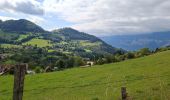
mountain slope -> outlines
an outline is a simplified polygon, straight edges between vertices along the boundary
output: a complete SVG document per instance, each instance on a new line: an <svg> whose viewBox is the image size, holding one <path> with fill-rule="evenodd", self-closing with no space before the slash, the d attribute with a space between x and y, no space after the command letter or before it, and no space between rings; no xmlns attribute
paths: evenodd
<svg viewBox="0 0 170 100"><path fill-rule="evenodd" d="M108 64L100 66L96 66L89 68L75 68L63 71L51 73L33 75L33 76L27 75L25 81L24 100L63 100L109 100L113 99L118 100L120 99L120 92L121 86L127 86L128 95L132 98L136 100L169 100L170 98L170 70L170 61L169 63L170 55L170 51L167 51L159 53L153 55L140 58L112 64ZM12 95L13 77L11 76L6 76L4 77L0 77L1 89L0 96L2 100L11 100Z"/></svg>
<svg viewBox="0 0 170 100"><path fill-rule="evenodd" d="M72 55L77 55L83 57L94 58L99 56L103 56L109 54L114 54L118 52L124 52L124 51L113 47L109 45L100 39L94 36L81 32L78 31L74 29L68 28L64 28L60 29L50 32L48 32L43 29L39 26L31 22L24 19L19 19L21 20L10 20L2 22L1 20L0 25L0 44L5 44L9 45L9 44L22 46L26 45L37 46L42 48L46 48L50 51L56 51ZM95 55L97 56L94 57L94 54ZM20 34L23 33L25 34Z"/></svg>
<svg viewBox="0 0 170 100"><path fill-rule="evenodd" d="M0 28L2 31L9 32L45 32L42 28L35 24L29 21L24 19L19 19L21 20L11 20L3 21L5 22L0 21Z"/></svg>
<svg viewBox="0 0 170 100"><path fill-rule="evenodd" d="M57 34L61 34L59 35L65 36L65 39L70 40L88 40L92 42L101 41L100 39L92 35L82 32L80 32L74 29L70 28L61 28L63 29L54 30L53 32Z"/></svg>
<svg viewBox="0 0 170 100"><path fill-rule="evenodd" d="M107 43L113 46L113 45L117 47L122 48L126 50L136 50L147 47L147 48L154 49L164 46L170 45L170 32L156 32L154 33L143 34L137 35L128 35L118 36L102 37L102 41L103 40Z"/></svg>
<svg viewBox="0 0 170 100"><path fill-rule="evenodd" d="M102 53L109 53L113 54L117 52L120 49L117 49L105 43L105 42L98 38L92 35L90 35L86 33L77 31L77 30L70 28L63 28L61 29L60 29L53 31L53 34L57 34L63 41L70 42L76 45L76 44L80 44L79 47L83 46L81 47L83 48L87 48L93 51L98 52L98 51Z"/></svg>

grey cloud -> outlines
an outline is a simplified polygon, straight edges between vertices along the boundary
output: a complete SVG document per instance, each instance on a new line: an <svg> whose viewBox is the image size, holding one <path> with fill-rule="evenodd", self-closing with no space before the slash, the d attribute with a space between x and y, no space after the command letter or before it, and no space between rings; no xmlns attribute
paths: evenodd
<svg viewBox="0 0 170 100"><path fill-rule="evenodd" d="M8 1L6 1L1 4L0 5L0 10L11 10L16 12L20 12L25 14L38 15L43 15L44 14L44 10L40 7L40 5L35 4L30 1L25 0L25 1L18 2L14 2L14 4L10 3L10 1L6 0Z"/></svg>
<svg viewBox="0 0 170 100"><path fill-rule="evenodd" d="M32 3L28 1L29 2L22 2L16 3L17 6L15 8L16 11L19 11L23 13L37 15L43 15L44 13L43 9L37 6L38 5L33 5Z"/></svg>
<svg viewBox="0 0 170 100"><path fill-rule="evenodd" d="M134 34L151 32L160 31L169 31L170 29L170 1L168 0L96 0L96 5L92 7L93 9L91 13L95 12L95 15L88 17L94 21L84 20L84 23L77 23L79 24L72 26L75 28L82 30L82 31L93 32L94 35L105 35L130 34ZM91 10L87 10L88 13ZM78 16L82 16L80 15L75 15ZM74 18L74 16L71 17ZM73 20L76 21L76 20L77 19ZM99 22L101 23L96 23Z"/></svg>

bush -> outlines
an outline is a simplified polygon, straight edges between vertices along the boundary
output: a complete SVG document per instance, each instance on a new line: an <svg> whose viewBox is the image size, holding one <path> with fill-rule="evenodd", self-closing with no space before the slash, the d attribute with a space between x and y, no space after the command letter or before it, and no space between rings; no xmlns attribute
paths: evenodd
<svg viewBox="0 0 170 100"><path fill-rule="evenodd" d="M40 73L41 72L41 68L40 67L36 67L35 70L36 73Z"/></svg>

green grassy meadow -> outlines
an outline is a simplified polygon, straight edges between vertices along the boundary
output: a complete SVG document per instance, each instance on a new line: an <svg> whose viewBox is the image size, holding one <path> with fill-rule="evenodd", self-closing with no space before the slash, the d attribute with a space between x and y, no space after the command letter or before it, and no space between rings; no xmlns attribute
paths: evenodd
<svg viewBox="0 0 170 100"><path fill-rule="evenodd" d="M80 45L85 46L93 46L91 47L96 46L98 46L102 44L101 42L96 42L92 43L88 41L80 41Z"/></svg>
<svg viewBox="0 0 170 100"><path fill-rule="evenodd" d="M32 75L28 75L26 76L24 92L24 100L120 100L120 89L123 85L127 87L128 95L134 100L170 100L170 51L166 51L159 53L144 57L117 63L101 65L97 65L93 67L87 68L78 68L68 69L63 71L48 73ZM11 100L12 95L13 83L13 76L0 76L0 100Z"/></svg>
<svg viewBox="0 0 170 100"><path fill-rule="evenodd" d="M37 45L39 47L43 47L52 46L52 44L48 42L51 42L48 40L41 39L33 38L33 39L23 44L25 45L29 44L27 45L34 45L32 46Z"/></svg>
<svg viewBox="0 0 170 100"><path fill-rule="evenodd" d="M26 35L20 35L17 41L19 41L28 37L30 35L24 34Z"/></svg>
<svg viewBox="0 0 170 100"><path fill-rule="evenodd" d="M19 45L9 44L1 44L1 47L6 48L19 48L20 46Z"/></svg>

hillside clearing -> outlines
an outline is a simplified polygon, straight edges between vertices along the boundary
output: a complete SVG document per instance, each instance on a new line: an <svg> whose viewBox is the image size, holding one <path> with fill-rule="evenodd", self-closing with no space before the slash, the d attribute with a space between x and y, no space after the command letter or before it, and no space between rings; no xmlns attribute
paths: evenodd
<svg viewBox="0 0 170 100"><path fill-rule="evenodd" d="M21 34L17 40L18 41L20 41L28 37L30 35L24 34L22 36Z"/></svg>
<svg viewBox="0 0 170 100"><path fill-rule="evenodd" d="M33 45L33 46L37 45L39 47L43 47L52 46L52 45L49 40L40 39L34 38L33 39L23 44L26 45Z"/></svg>
<svg viewBox="0 0 170 100"><path fill-rule="evenodd" d="M57 72L41 74L33 75L27 75L26 77L24 95L24 100L118 100L120 97L120 90L121 86L127 86L128 95L135 100L166 100L170 99L170 61L169 63L170 57L170 51L166 51L149 56L140 58L112 64L107 64L99 66L95 66L90 68L75 68ZM0 78L0 100L11 100L12 95L13 83L13 76L4 76Z"/></svg>
<svg viewBox="0 0 170 100"><path fill-rule="evenodd" d="M0 43L1 47L6 48L19 48L21 46L19 45L7 44L1 44Z"/></svg>

